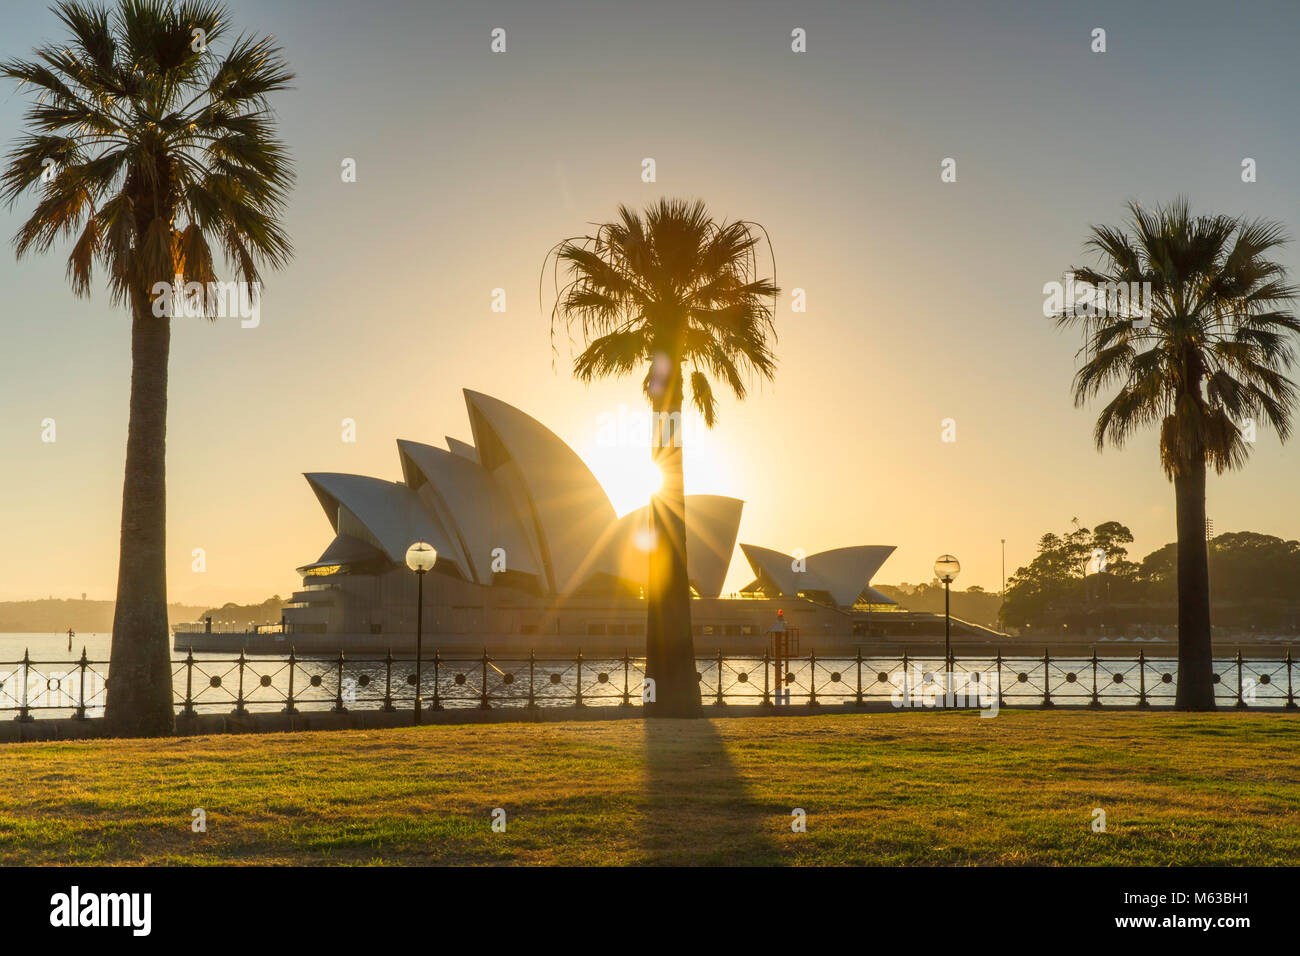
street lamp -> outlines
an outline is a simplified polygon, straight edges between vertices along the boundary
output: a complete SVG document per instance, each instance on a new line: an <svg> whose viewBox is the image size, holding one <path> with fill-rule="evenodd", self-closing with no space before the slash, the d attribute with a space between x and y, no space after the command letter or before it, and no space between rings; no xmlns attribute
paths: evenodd
<svg viewBox="0 0 1300 956"><path fill-rule="evenodd" d="M961 567L959 562L952 554L945 554L936 559L934 567L934 574L945 586L945 655L947 678L947 697L952 697L952 664L950 614L950 586L960 571Z"/></svg>
<svg viewBox="0 0 1300 956"><path fill-rule="evenodd" d="M423 605L422 595L424 574L434 567L437 559L437 551L426 542L416 542L410 546L406 554L406 565L417 574L418 585L417 610L417 649L415 682L414 723L417 727L420 723L422 707L421 684L422 629Z"/></svg>

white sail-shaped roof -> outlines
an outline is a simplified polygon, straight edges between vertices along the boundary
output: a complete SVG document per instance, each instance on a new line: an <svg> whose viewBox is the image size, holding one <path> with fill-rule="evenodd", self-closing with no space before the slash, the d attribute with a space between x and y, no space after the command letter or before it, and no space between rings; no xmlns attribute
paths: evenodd
<svg viewBox="0 0 1300 956"><path fill-rule="evenodd" d="M473 445L454 438L450 436L446 436L445 441L446 441L448 450L457 455L461 456L477 463L479 459L477 451Z"/></svg>
<svg viewBox="0 0 1300 956"><path fill-rule="evenodd" d="M744 502L739 499L715 495L686 495L685 502L687 537L687 570L690 583L701 596L716 597L720 594L735 546ZM619 518L617 530L608 544L600 570L645 587L648 571L648 553L652 545L648 505Z"/></svg>
<svg viewBox="0 0 1300 956"><path fill-rule="evenodd" d="M365 540L344 534L336 536L319 558L309 564L297 569L301 574L316 568L363 563L386 556L377 547Z"/></svg>
<svg viewBox="0 0 1300 956"><path fill-rule="evenodd" d="M807 557L807 570L825 582L825 588L839 606L848 606L853 604L881 566L895 550L895 546L851 546L816 553Z"/></svg>
<svg viewBox="0 0 1300 956"><path fill-rule="evenodd" d="M795 595L800 590L808 589L807 579L792 569L793 557L784 553L750 544L741 543L740 548L761 584L776 591L781 595ZM816 589L821 589L819 581Z"/></svg>
<svg viewBox="0 0 1300 956"><path fill-rule="evenodd" d="M540 574L540 565L508 497L486 469L466 455L407 440L398 440L406 484L440 517L444 526L454 533L466 558L472 579L481 584L492 584L494 552L499 549L507 570L533 575Z"/></svg>
<svg viewBox="0 0 1300 956"><path fill-rule="evenodd" d="M465 578L469 576L463 553L447 530L406 485L364 476L336 473L311 473L305 475L330 519L336 533L359 538L379 549L393 562L404 562L406 551L413 542L427 541L439 552L439 561L452 563Z"/></svg>
<svg viewBox="0 0 1300 956"><path fill-rule="evenodd" d="M795 595L802 591L822 591L830 594L838 606L851 606L869 585L871 578L894 550L895 546L856 546L834 549L807 556L803 562L803 571L796 570L796 559L791 555L749 544L742 544L741 549L762 586L776 590L782 595Z"/></svg>
<svg viewBox="0 0 1300 956"><path fill-rule="evenodd" d="M502 481L503 490L511 497L521 520L534 524L543 572L550 592L567 593L577 588L598 569L601 553L616 524L615 512L599 483L574 451L541 423L504 402L481 393L465 390L475 443L482 466Z"/></svg>

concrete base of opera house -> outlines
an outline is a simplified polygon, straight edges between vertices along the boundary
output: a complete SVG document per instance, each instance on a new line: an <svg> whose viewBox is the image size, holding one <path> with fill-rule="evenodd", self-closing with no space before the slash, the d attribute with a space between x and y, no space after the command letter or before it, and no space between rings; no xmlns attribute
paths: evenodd
<svg viewBox="0 0 1300 956"><path fill-rule="evenodd" d="M415 634L372 635L324 634L294 634L285 638L278 635L227 633L186 633L174 635L173 652L182 658L188 651L237 655L242 651L250 655L287 657L291 648L298 657L334 658L341 652L347 657L382 658L391 651L395 658L414 659L416 644ZM479 659L485 652L494 660L527 659L531 651L538 659L574 658L580 651L585 659L621 659L625 652L633 659L645 656L645 636L613 637L510 637L425 635L421 650L426 661L432 660L436 651L443 659ZM697 637L694 644L698 658L716 655L761 657L765 651L771 652L771 640L766 634L741 637ZM800 652L806 657L811 649L821 657L853 657L860 646L865 656L869 649L863 638L829 637L814 643L805 641Z"/></svg>
<svg viewBox="0 0 1300 956"><path fill-rule="evenodd" d="M335 657L341 652L348 656L381 657L391 651L395 657L414 657L417 637L412 630L382 634L358 633L310 633L291 630L288 634L273 632L211 632L178 629L173 636L173 651L182 656L188 651L237 655L241 650L252 655L287 656L290 650L303 657ZM587 658L620 659L624 652L635 658L645 655L644 629L637 633L607 634L508 634L424 632L423 655L431 659L435 651L447 658L477 658L485 652L497 659L526 659L531 651L539 658L574 657L579 651ZM804 657L813 651L820 657L853 657L860 649L862 654L916 652L918 647L944 647L943 617L923 612L895 612L890 628L874 627L871 635L852 631L853 618L824 609L815 609L811 616L824 613L838 618L836 631L813 621L804 624L797 605L788 618L798 636L796 652ZM773 650L771 634L765 631L776 616L774 610L769 619L757 615L748 623L751 633L727 633L742 630L739 625L696 628L693 640L697 656L760 656ZM992 654L999 647L1022 646L1022 642L967 621L952 621L952 646Z"/></svg>

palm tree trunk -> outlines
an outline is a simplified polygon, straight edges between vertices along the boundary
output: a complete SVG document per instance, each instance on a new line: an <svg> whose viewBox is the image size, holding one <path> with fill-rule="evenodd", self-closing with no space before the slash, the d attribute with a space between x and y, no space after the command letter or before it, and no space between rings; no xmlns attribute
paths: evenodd
<svg viewBox="0 0 1300 956"><path fill-rule="evenodd" d="M173 733L174 719L167 609L166 570L165 446L170 318L153 316L149 298L139 292L133 296L132 345L132 370L128 435L123 496L118 583L114 616L105 717L108 731L115 736L153 736Z"/></svg>
<svg viewBox="0 0 1300 956"><path fill-rule="evenodd" d="M1213 711L1215 706L1208 565L1206 535L1206 467L1202 461L1186 468L1174 478L1177 516L1178 612L1179 666L1175 705L1178 709L1194 711Z"/></svg>
<svg viewBox="0 0 1300 956"><path fill-rule="evenodd" d="M691 606L686 554L686 534L681 434L682 381L679 369L654 403L655 423L652 433L652 458L662 471L662 485L651 501L651 527L654 545L650 557L647 598L647 677L654 681L655 701L646 712L654 717L701 717L702 711L691 624Z"/></svg>

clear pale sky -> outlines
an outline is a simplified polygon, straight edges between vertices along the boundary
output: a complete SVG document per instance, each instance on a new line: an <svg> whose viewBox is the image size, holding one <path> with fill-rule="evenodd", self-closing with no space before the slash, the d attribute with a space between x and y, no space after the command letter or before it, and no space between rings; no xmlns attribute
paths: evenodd
<svg viewBox="0 0 1300 956"><path fill-rule="evenodd" d="M1116 518L1134 529L1138 557L1174 538L1173 493L1158 465L1155 433L1099 456L1090 439L1096 408L1075 410L1069 390L1078 341L1042 318L1043 286L1079 262L1089 224L1121 221L1127 199L1151 203L1187 194L1196 211L1268 215L1300 228L1300 6L1281 2L892 2L870 3L567 2L232 1L236 28L275 35L299 77L275 102L300 175L286 220L298 252L289 269L268 276L260 328L178 319L173 332L168 450L170 599L197 604L288 595L333 534L301 472L328 469L400 479L395 439L471 438L460 389L480 389L529 411L586 457L622 514L640 504L622 456L598 446L598 416L640 406L639 377L585 387L571 379L566 348L553 370L548 317L538 308L538 274L550 245L613 215L618 203L643 204L664 195L703 198L718 216L759 220L771 234L781 286L807 290L806 314L779 302L779 375L742 404L724 400L719 427L686 453L686 491L744 497L741 541L810 552L857 543L898 545L876 581L929 581L934 556L952 551L965 565L957 586L1000 587L999 539L1006 538L1008 573L1029 560L1043 531ZM0 351L0 599L114 594L129 377L129 321L98 288L90 300L74 299L63 277L66 252L16 263L10 246L0 258L4 350ZM1297 450L1263 431L1246 470L1210 481L1209 510L1217 531L1250 529L1298 538ZM23 56L60 29L41 1L5 0L0 57ZM0 87L0 140L10 149L26 95ZM0 216L6 242L34 205L30 196ZM727 589L751 578L737 550ZM489 52L492 28L507 30L507 53ZM957 183L939 182L944 157L957 159ZM1107 30L1107 53L1090 52L1092 28ZM790 52L793 28L807 29L807 53ZM343 158L357 159L357 183L340 182ZM1241 182L1242 158L1257 160L1258 182ZM641 182L642 158L656 159L658 182ZM41 443L41 421L56 419L57 442ZM490 311L495 287L507 289L507 312ZM341 441L343 418L356 419L357 443ZM940 442L945 417L957 421L957 442ZM207 572L191 571L191 550L206 550Z"/></svg>

